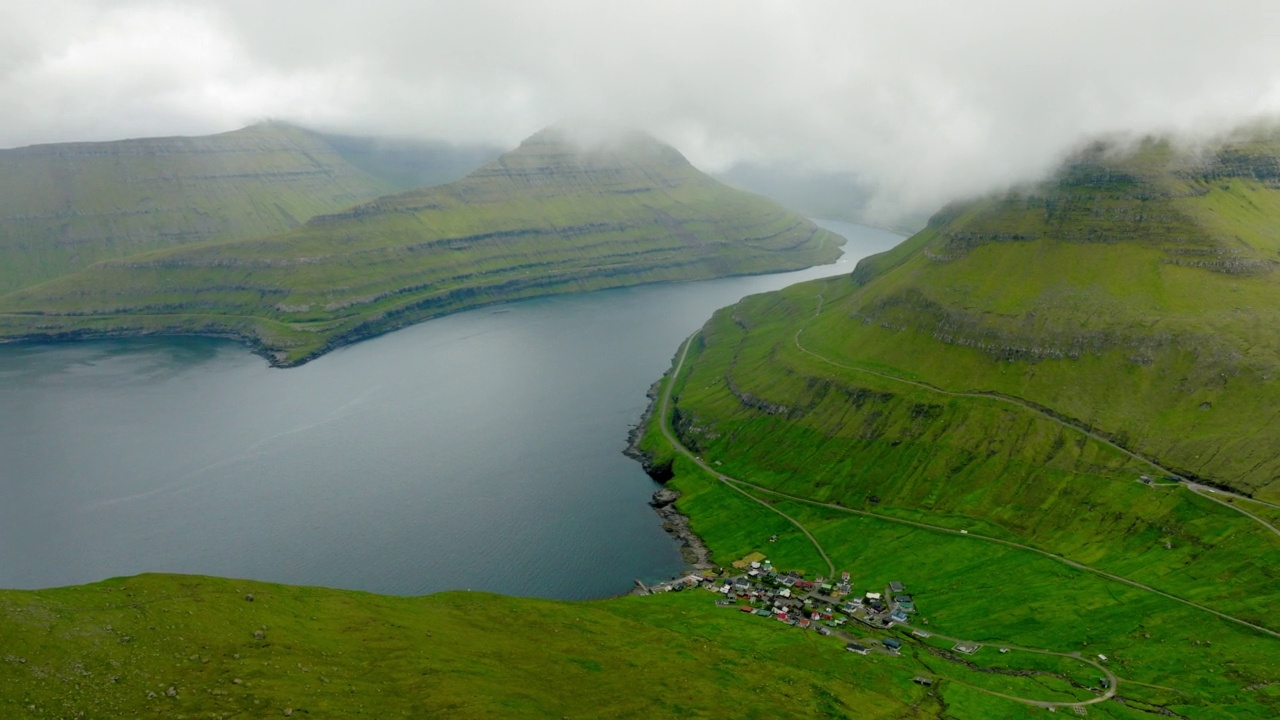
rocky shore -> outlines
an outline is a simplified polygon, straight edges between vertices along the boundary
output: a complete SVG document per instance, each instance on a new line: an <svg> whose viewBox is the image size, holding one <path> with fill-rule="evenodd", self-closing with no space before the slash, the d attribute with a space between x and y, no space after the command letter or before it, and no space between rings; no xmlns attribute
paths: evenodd
<svg viewBox="0 0 1280 720"><path fill-rule="evenodd" d="M646 394L649 402L638 423L632 427L628 434L628 445L623 451L624 455L639 462L646 473L657 482L664 483L673 478L673 469L670 461L659 463L648 453L640 448L639 444L651 419L657 405L657 400L665 374L664 376L650 386Z"/></svg>
<svg viewBox="0 0 1280 720"><path fill-rule="evenodd" d="M695 570L702 570L714 567L711 561L711 553L701 538L691 530L688 517L680 512L674 505L680 496L680 492L664 487L655 492L649 503L663 520L662 528L680 542L682 558Z"/></svg>

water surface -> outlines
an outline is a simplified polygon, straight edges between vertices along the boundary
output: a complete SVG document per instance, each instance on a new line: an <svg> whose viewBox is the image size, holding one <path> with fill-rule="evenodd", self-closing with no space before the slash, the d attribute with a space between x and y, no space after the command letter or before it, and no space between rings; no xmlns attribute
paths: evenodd
<svg viewBox="0 0 1280 720"><path fill-rule="evenodd" d="M634 578L661 580L681 570L680 554L645 503L655 487L636 463L623 456L627 433L646 407L645 390L666 370L679 343L717 309L748 295L817 277L849 272L858 258L893 246L901 237L885 231L838 223L823 223L851 239L840 263L795 273L623 289L518 302L448 316L338 350L299 368L279 371L232 342L204 339L152 339L0 348L0 587L48 587L152 571L207 574L409 595L464 588L557 598L601 597L627 592Z"/></svg>

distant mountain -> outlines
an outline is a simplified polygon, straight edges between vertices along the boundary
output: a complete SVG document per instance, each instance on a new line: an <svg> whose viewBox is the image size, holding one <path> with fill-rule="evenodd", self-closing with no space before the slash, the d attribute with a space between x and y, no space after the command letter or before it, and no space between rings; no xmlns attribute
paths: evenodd
<svg viewBox="0 0 1280 720"><path fill-rule="evenodd" d="M869 213L868 204L875 191L874 185L852 172L820 172L786 164L741 162L716 175L718 179L732 186L763 195L810 217L876 225L882 224ZM928 217L911 215L888 224L888 228L904 234L911 234L924 228Z"/></svg>
<svg viewBox="0 0 1280 720"><path fill-rule="evenodd" d="M390 183L399 191L448 183L458 180L502 154L503 148L484 145L461 145L444 142L397 138L345 135L317 132L317 136L322 139L345 161L377 178Z"/></svg>
<svg viewBox="0 0 1280 720"><path fill-rule="evenodd" d="M215 240L238 239L291 230L317 214L338 210L391 192L456 179L498 154L490 150L410 141L395 141L320 134L274 121L212 136L155 138L105 142L42 145L0 151L0 294L79 270L99 260L120 257L158 248Z"/></svg>
<svg viewBox="0 0 1280 720"><path fill-rule="evenodd" d="M11 337L37 338L162 333L229 335L247 340L280 364L296 364L334 347L426 318L478 305L537 295L655 282L795 269L832 261L839 255L839 238L769 200L726 187L695 169L674 149L640 134L590 149L579 148L559 131L547 130L453 184L402 193L315 218L290 233L246 241L208 243L99 263L83 272L0 298L0 332Z"/></svg>

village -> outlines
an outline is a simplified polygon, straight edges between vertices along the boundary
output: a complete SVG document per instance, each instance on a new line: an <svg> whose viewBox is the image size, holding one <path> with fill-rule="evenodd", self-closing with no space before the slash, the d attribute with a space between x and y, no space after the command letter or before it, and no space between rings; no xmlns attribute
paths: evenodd
<svg viewBox="0 0 1280 720"><path fill-rule="evenodd" d="M845 641L847 651L861 655L876 653L898 656L902 643L897 637L872 635L869 631L883 632L899 625L906 626L917 610L913 596L909 594L904 583L895 581L880 589L855 594L849 571L829 579L821 576L808 581L798 572L780 572L763 554L754 553L717 572L692 573L648 588L636 581L643 593L679 592L700 589L717 594L716 605L782 623L801 630L811 630L825 636L835 636ZM921 638L928 638L930 633L913 628L913 634ZM978 647L958 649L971 655Z"/></svg>

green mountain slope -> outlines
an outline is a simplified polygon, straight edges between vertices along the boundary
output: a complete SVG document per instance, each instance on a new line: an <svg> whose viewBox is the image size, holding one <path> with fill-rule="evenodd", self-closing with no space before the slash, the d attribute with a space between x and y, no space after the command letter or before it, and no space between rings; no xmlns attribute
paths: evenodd
<svg viewBox="0 0 1280 720"><path fill-rule="evenodd" d="M589 151L577 148L558 132L545 131L458 182L387 197L312 220L290 233L248 241L206 244L99 263L84 272L0 298L0 332L11 337L41 338L161 332L219 334L247 339L281 365L301 362L334 347L436 315L482 304L546 294L654 282L795 269L836 259L838 237L767 200L725 187L694 169L677 151L639 135Z"/></svg>
<svg viewBox="0 0 1280 720"><path fill-rule="evenodd" d="M1280 497L1280 424L1273 422L1280 396L1280 273L1280 144L1267 139L1231 142L1199 155L1179 153L1165 143L1149 142L1124 156L1099 145L1070 163L1055 181L1032 189L954 207L936 215L929 227L895 250L862 262L852 279L806 290L813 304L821 294L825 304L818 318L806 319L805 346L833 359L954 390L972 390L1016 396L1092 429L1130 450L1155 459L1176 473L1272 498Z"/></svg>
<svg viewBox="0 0 1280 720"><path fill-rule="evenodd" d="M1268 717L1280 704L1256 684L1280 681L1280 526L1276 526L1278 369L1276 262L1280 239L1280 149L1270 136L1238 138L1193 154L1154 140L1124 151L1092 147L1041 186L948 208L895 250L862 261L852 276L806 283L752 298L719 312L696 337L675 383L670 419L680 442L731 480L721 482L671 447L653 424L642 444L659 467L671 463L682 509L719 559L759 550L823 574L831 564L887 579L905 575L946 609L929 613L936 632L1124 657L1126 676L1148 685L1183 688L1209 706L1230 695L1258 705L1222 711L1221 717ZM1172 472L1256 495L1256 501L1165 479ZM1202 706L1185 716L1215 717Z"/></svg>
<svg viewBox="0 0 1280 720"><path fill-rule="evenodd" d="M0 151L0 293L31 285L84 268L98 260L121 257L156 248L213 240L250 237L292 229L316 214L329 212L402 188L393 178L374 175L349 161L322 136L287 124L264 123L233 132L204 137L179 137L34 146ZM351 153L359 160L369 153Z"/></svg>
<svg viewBox="0 0 1280 720"><path fill-rule="evenodd" d="M943 704L909 681L918 664L845 653L841 642L715 606L706 592L576 603L500 597L482 593L447 593L416 599L212 578L149 575L74 588L32 592L0 591L0 714L7 718L164 716L209 717L639 718L720 716L729 705L743 718L812 717L944 717Z"/></svg>

